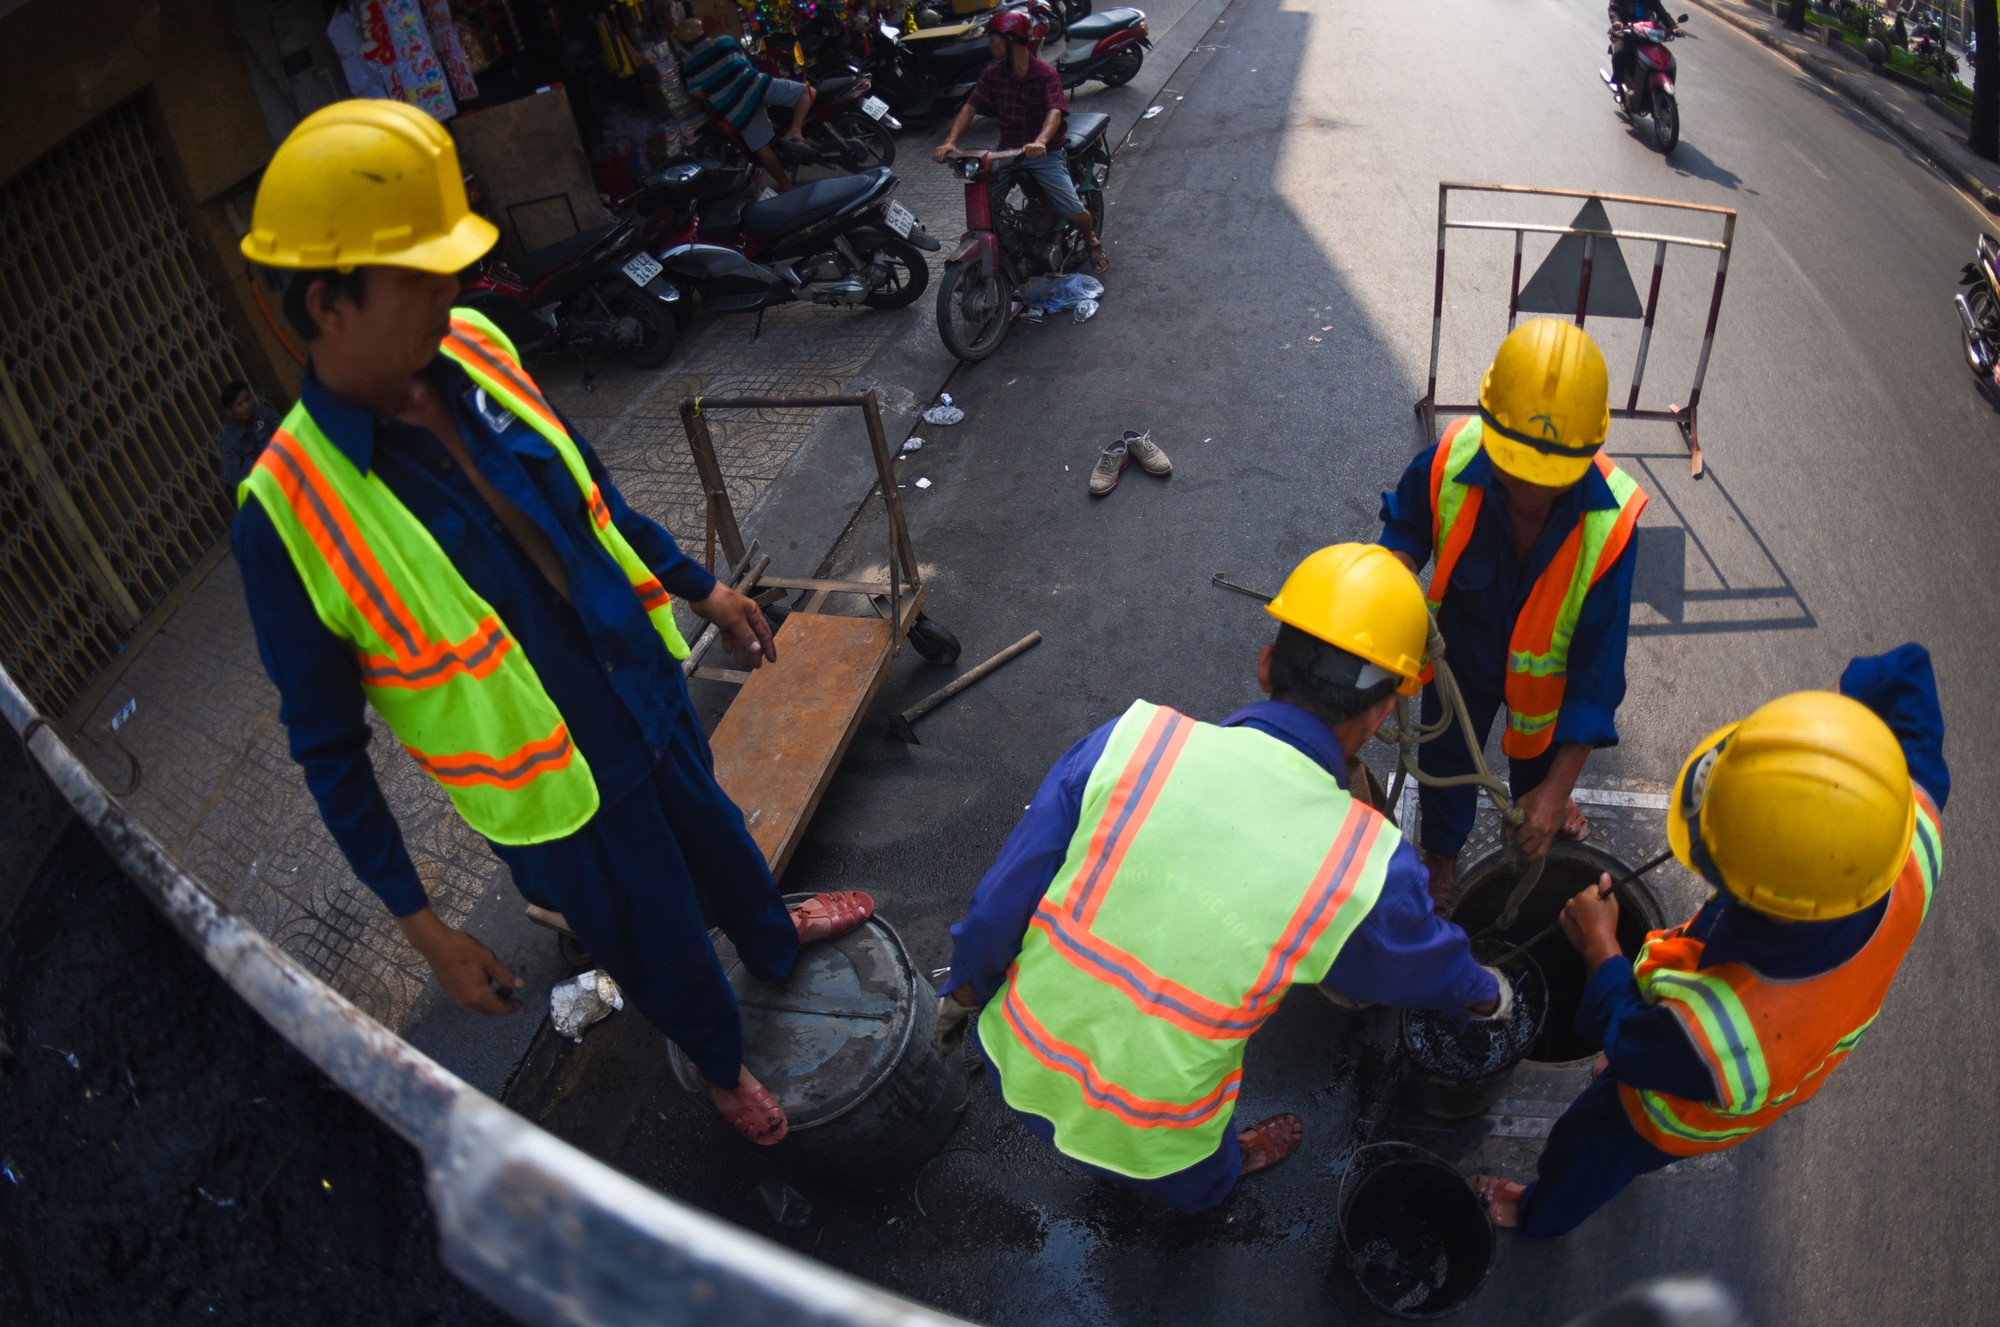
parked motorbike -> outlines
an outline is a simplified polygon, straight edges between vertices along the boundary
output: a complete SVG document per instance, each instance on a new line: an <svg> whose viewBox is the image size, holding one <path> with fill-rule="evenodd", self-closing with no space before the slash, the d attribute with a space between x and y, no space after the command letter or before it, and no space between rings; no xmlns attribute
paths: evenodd
<svg viewBox="0 0 2000 1327"><path fill-rule="evenodd" d="M460 302L490 317L526 357L561 349L612 354L634 368L654 368L666 360L678 338L679 322L675 312L683 291L663 277L661 266L640 244L646 226L635 217L584 230L573 237L528 254L516 265L489 259L466 287Z"/></svg>
<svg viewBox="0 0 2000 1327"><path fill-rule="evenodd" d="M687 230L657 256L666 277L699 296L703 306L715 312L751 312L794 301L885 309L908 306L924 293L930 278L925 252L941 248L909 209L889 199L899 182L887 168L815 181L788 192L741 205L718 208L705 217L690 201L682 204L688 216ZM667 172L675 178L661 187L681 199L691 199L700 186L701 165L685 162Z"/></svg>
<svg viewBox="0 0 2000 1327"><path fill-rule="evenodd" d="M1625 114L1635 122L1642 117L1650 118L1653 143L1663 153L1671 153L1679 142L1681 125L1676 90L1677 63L1667 44L1682 35L1657 23L1640 22L1611 29L1612 51L1615 56L1620 40L1632 46L1634 58L1631 77L1636 87L1625 87L1616 82L1609 68L1599 72ZM1685 25L1689 15L1682 14L1675 21Z"/></svg>
<svg viewBox="0 0 2000 1327"><path fill-rule="evenodd" d="M1113 88L1122 86L1138 74L1151 44L1145 11L1127 6L1065 21L1059 7L1050 0L1034 0L1030 10L1048 31L1039 57L1056 67L1066 93L1093 79Z"/></svg>
<svg viewBox="0 0 2000 1327"><path fill-rule="evenodd" d="M1083 239L1026 175L1008 175L1007 168L1021 154L1017 151L981 153L954 151L945 164L965 182L967 233L945 265L936 302L940 336L951 353L968 363L983 360L997 349L1012 322L1015 287L1035 275L1074 271L1087 257ZM1071 177L1102 239L1105 223L1103 193L1111 167L1107 114L1084 112L1069 115L1064 142Z"/></svg>
<svg viewBox="0 0 2000 1327"><path fill-rule="evenodd" d="M1954 304L1960 320L1964 355L1968 366L1988 397L2000 396L2000 381L1995 378L1996 366L2000 366L2000 241L1990 234L1981 233L1977 241L1975 259L1964 266L1959 284L1967 288L1954 296Z"/></svg>
<svg viewBox="0 0 2000 1327"><path fill-rule="evenodd" d="M896 154L895 132L903 126L882 98L873 94L872 79L853 70L814 84L815 100L801 129L803 144L790 141L783 136L789 128L794 108L767 104L764 110L773 123L773 146L791 166L822 166L839 171L856 172L892 165ZM711 112L709 121L732 155L748 159L752 155L740 133L726 118Z"/></svg>
<svg viewBox="0 0 2000 1327"><path fill-rule="evenodd" d="M898 115L908 118L925 118L955 113L992 58L982 26L947 29L935 36L928 33L906 34L885 20L878 25L869 69L876 91Z"/></svg>

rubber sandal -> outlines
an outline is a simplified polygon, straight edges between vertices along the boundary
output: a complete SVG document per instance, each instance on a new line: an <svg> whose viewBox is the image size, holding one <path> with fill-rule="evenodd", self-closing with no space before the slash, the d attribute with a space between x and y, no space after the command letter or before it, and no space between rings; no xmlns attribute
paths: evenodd
<svg viewBox="0 0 2000 1327"><path fill-rule="evenodd" d="M1303 1140L1304 1131L1303 1122L1296 1113L1284 1112L1267 1118L1239 1132L1239 1139L1244 1155L1242 1174L1246 1175L1269 1169L1282 1162L1294 1152Z"/></svg>
<svg viewBox="0 0 2000 1327"><path fill-rule="evenodd" d="M874 909L872 896L862 891L842 891L820 894L788 909L798 932L801 945L837 937L855 929L872 917Z"/></svg>
<svg viewBox="0 0 2000 1327"><path fill-rule="evenodd" d="M1111 262L1101 242L1087 247L1087 254L1090 260L1091 272L1095 275L1102 275L1110 270Z"/></svg>
<svg viewBox="0 0 2000 1327"><path fill-rule="evenodd" d="M788 1135L789 1123L782 1106L768 1089L744 1072L736 1092L739 1104L726 1111L719 1102L715 1103L724 1120L745 1139L758 1146L773 1146Z"/></svg>
<svg viewBox="0 0 2000 1327"><path fill-rule="evenodd" d="M1527 1186L1498 1176L1475 1175L1468 1178L1468 1182L1487 1209L1493 1224L1501 1228L1515 1228L1519 1220L1519 1205Z"/></svg>
<svg viewBox="0 0 2000 1327"><path fill-rule="evenodd" d="M1567 841L1580 843L1588 840L1591 834L1592 824L1580 807L1573 800L1568 806L1564 823L1557 831L1557 836Z"/></svg>

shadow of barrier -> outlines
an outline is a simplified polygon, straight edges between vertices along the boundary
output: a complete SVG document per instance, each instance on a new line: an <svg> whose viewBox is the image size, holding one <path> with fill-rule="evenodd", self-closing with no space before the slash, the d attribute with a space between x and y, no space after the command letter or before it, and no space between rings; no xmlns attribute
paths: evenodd
<svg viewBox="0 0 2000 1327"><path fill-rule="evenodd" d="M444 1265L479 1293L525 1323L625 1325L729 1322L746 1327L817 1324L839 1327L964 1327L963 1321L903 1300L657 1193L535 1126L449 1072L315 978L244 919L226 910L118 803L0 668L0 712L79 817L144 895L243 1001L341 1088L421 1153Z"/></svg>
<svg viewBox="0 0 2000 1327"><path fill-rule="evenodd" d="M1643 523L1634 534L1636 559L1631 636L1699 635L1817 628L1818 621L1777 558L1721 478L1711 473L1703 484L1691 484L1672 473L1678 453L1619 452L1619 459L1660 505L1649 509L1649 517L1670 512L1672 524Z"/></svg>
<svg viewBox="0 0 2000 1327"><path fill-rule="evenodd" d="M1731 208L1593 191L1513 185L1440 182L1434 310L1426 395L1414 405L1421 448L1438 440L1437 417L1478 414L1479 404L1439 404L1437 397L1444 308L1447 247L1451 231L1512 232L1514 244L1507 313L1510 332L1522 312L1569 316L1581 328L1589 315L1640 320L1641 328L1626 404L1610 408L1613 418L1674 423L1687 449L1691 477L1702 478L1705 465L1698 434L1698 408L1713 343L1738 214ZM1663 409L1640 407L1640 398L1669 248L1714 252L1716 267L1699 358L1686 402ZM1575 218L1566 225L1518 220L1468 220L1451 215L1453 192L1584 200ZM1720 221L1719 236L1670 234L1655 230L1624 230L1613 227L1603 206L1608 203L1660 210L1679 217L1700 216ZM1653 245L1650 285L1642 306L1618 245L1621 240ZM1556 244L1524 287L1521 276L1527 234L1556 236Z"/></svg>

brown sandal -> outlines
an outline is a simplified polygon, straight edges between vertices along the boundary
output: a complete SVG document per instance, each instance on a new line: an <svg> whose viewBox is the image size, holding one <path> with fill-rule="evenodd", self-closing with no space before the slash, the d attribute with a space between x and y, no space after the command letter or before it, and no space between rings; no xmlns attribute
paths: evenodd
<svg viewBox="0 0 2000 1327"><path fill-rule="evenodd" d="M872 917L874 908L872 896L862 891L842 891L820 894L788 909L798 932L801 944L809 944L839 936L855 929Z"/></svg>
<svg viewBox="0 0 2000 1327"><path fill-rule="evenodd" d="M1244 1158L1240 1174L1247 1175L1268 1169L1280 1163L1293 1153L1302 1142L1304 1130L1301 1118L1295 1113L1286 1112L1269 1117L1241 1131L1238 1135Z"/></svg>
<svg viewBox="0 0 2000 1327"><path fill-rule="evenodd" d="M1100 242L1087 247L1087 254L1090 260L1090 269L1093 274L1101 276L1110 270L1111 263L1102 243Z"/></svg>
<svg viewBox="0 0 2000 1327"><path fill-rule="evenodd" d="M788 1132L788 1121L782 1106L772 1094L745 1069L740 1071L738 1086L733 1090L737 1100L734 1106L725 1107L720 1100L715 1100L715 1106L726 1122L748 1141L760 1146L771 1146L783 1140ZM729 1089L718 1089L710 1082L711 1091Z"/></svg>
<svg viewBox="0 0 2000 1327"><path fill-rule="evenodd" d="M1494 1226L1502 1228L1515 1228L1518 1224L1520 1202L1526 1191L1526 1185L1500 1177L1487 1175L1473 1175L1467 1180L1486 1208Z"/></svg>

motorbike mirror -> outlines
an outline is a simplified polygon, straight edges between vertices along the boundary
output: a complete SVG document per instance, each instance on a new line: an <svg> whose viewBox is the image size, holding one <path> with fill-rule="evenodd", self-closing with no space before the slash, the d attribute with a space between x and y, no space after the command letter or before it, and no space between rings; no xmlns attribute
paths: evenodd
<svg viewBox="0 0 2000 1327"><path fill-rule="evenodd" d="M1686 24L1689 20L1689 14L1684 13L1675 20L1678 24Z"/></svg>

